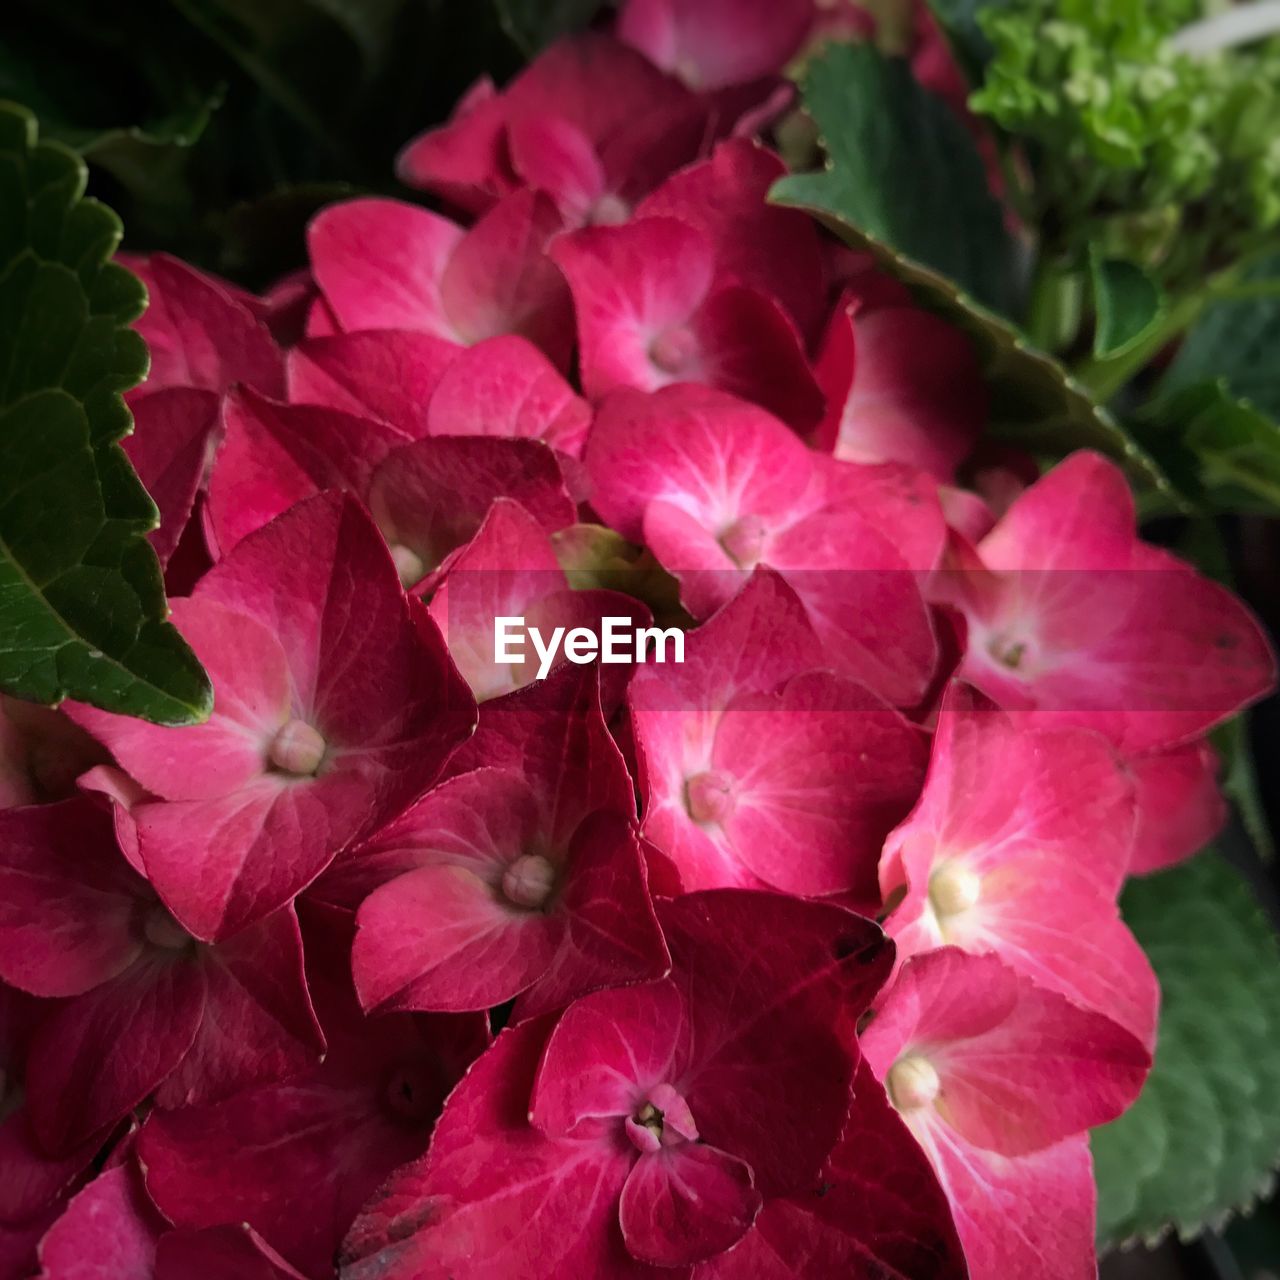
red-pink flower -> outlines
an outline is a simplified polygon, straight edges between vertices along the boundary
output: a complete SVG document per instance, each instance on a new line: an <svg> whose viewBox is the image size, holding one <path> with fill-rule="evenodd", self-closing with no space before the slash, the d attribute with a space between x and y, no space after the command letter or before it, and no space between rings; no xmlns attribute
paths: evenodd
<svg viewBox="0 0 1280 1280"><path fill-rule="evenodd" d="M572 1005L553 1027L545 1018L504 1032L450 1098L425 1161L394 1178L356 1224L346 1246L348 1280L440 1272L468 1280L580 1273L603 1278L690 1274L687 1268L717 1258L742 1240L768 1201L813 1190L848 1120L857 1051L836 1029L840 1017L856 1018L882 980L891 960L875 925L836 907L742 890L684 896L660 909L674 964L670 979L587 997ZM713 1262L699 1276L719 1274Z"/></svg>
<svg viewBox="0 0 1280 1280"><path fill-rule="evenodd" d="M73 794L78 776L106 759L103 749L62 711L0 695L0 809L64 799Z"/></svg>
<svg viewBox="0 0 1280 1280"><path fill-rule="evenodd" d="M176 1106L229 1094L258 1080L278 1078L317 1060L325 1045L307 993L297 921L285 907L215 946L201 945L183 929L117 848L109 816L87 797L52 805L0 813L0 978L33 995L62 1001L34 1030L26 1062L26 1105L36 1134L46 1150L70 1156L156 1090L161 1106Z"/></svg>
<svg viewBox="0 0 1280 1280"><path fill-rule="evenodd" d="M1094 1277L1094 1187L1085 1130L1114 1118L1136 1099L1151 1061L1140 1042L1102 1015L1081 1009L1009 968L996 955L977 956L949 947L912 958L904 967L861 1037L866 1059L932 1163L951 1204L972 1280L1006 1280L1013 1276L1049 1274L1069 1280Z"/></svg>
<svg viewBox="0 0 1280 1280"><path fill-rule="evenodd" d="M489 706L486 723L445 780L392 826L341 860L320 888L322 898L360 901L352 960L357 991L366 1009L472 1010L490 1007L519 995L519 1017L558 1008L588 990L658 977L668 968L666 951L650 902L635 826L631 780L601 716L595 670L571 666L547 680Z"/></svg>
<svg viewBox="0 0 1280 1280"><path fill-rule="evenodd" d="M362 1019L352 995L330 982L316 987L329 1046L324 1063L286 1081L243 1091L225 1102L152 1114L138 1136L138 1154L145 1171L146 1189L169 1221L190 1231L244 1222L307 1275L331 1274L332 1258L358 1211L396 1167L421 1156L444 1098L488 1040L483 1016L451 1017L400 1014Z"/></svg>
<svg viewBox="0 0 1280 1280"><path fill-rule="evenodd" d="M564 281L545 253L546 242L564 226L554 204L536 192L521 190L499 202L469 230L417 206L388 199L360 198L328 207L312 221L308 234L312 271L337 330L399 329L417 331L466 346L500 334L519 333L539 345L559 367L567 365L572 345L572 307Z"/></svg>
<svg viewBox="0 0 1280 1280"><path fill-rule="evenodd" d="M1134 757L1127 762L1135 787L1136 826L1129 866L1129 874L1147 874L1169 867L1201 851L1216 837L1227 821L1228 806L1217 781L1220 768L1219 755L1207 740L1198 740L1187 744Z"/></svg>
<svg viewBox="0 0 1280 1280"><path fill-rule="evenodd" d="M595 509L623 536L645 543L680 582L682 602L701 619L729 600L758 564L777 570L800 598L825 650L824 664L859 681L895 705L911 706L923 696L937 661L936 640L914 570L929 571L940 552L944 526L932 485L921 475L897 466L868 467L838 462L809 450L781 422L755 407L708 388L685 385L646 394L616 391L601 406L585 455Z"/></svg>
<svg viewBox="0 0 1280 1280"><path fill-rule="evenodd" d="M412 140L398 158L397 171L403 182L435 193L468 212L480 213L522 186L548 195L569 225L624 221L638 201L674 171L697 156L711 129L709 105L632 49L603 34L590 33L555 43L536 59L499 94L488 80L479 81L461 102L449 122Z"/></svg>
<svg viewBox="0 0 1280 1280"><path fill-rule="evenodd" d="M846 893L873 909L879 904L874 869L884 836L918 796L926 755L924 734L861 685L821 669L823 654L798 599L778 575L758 569L740 594L687 639L684 665L642 667L633 679L628 697L641 781L645 837L671 860L686 891L724 886L767 887L805 895Z"/></svg>
<svg viewBox="0 0 1280 1280"><path fill-rule="evenodd" d="M1269 691L1275 684L1275 659L1256 619L1234 595L1167 552L1137 538L1133 500L1120 469L1094 452L1075 453L1020 495L976 548L953 559L954 572L942 576L937 592L964 613L968 626L968 647L958 673L1006 709L1037 709L1039 723L1094 727L1125 751L1136 754L1189 741Z"/></svg>
<svg viewBox="0 0 1280 1280"><path fill-rule="evenodd" d="M451 664L433 622L409 608L393 563L368 515L351 499L327 493L299 505L244 541L201 580L192 599L174 602L174 617L214 681L215 710L206 724L173 730L79 706L74 713L112 752L119 766L149 793L129 810L146 875L184 927L201 939L224 939L290 902L343 848L396 816L429 786L474 720L474 700Z"/></svg>
<svg viewBox="0 0 1280 1280"><path fill-rule="evenodd" d="M586 394L596 400L618 386L647 390L680 382L706 383L760 404L799 430L815 428L823 410L822 397L806 359L802 339L789 315L773 297L724 275L717 267L714 242L700 230L672 217L641 218L622 226L585 229L557 239L551 254L564 271L574 295L579 326L581 376Z"/></svg>
<svg viewBox="0 0 1280 1280"><path fill-rule="evenodd" d="M1117 912L1116 899L1129 863L1134 831L1134 797L1131 779L1106 739L1084 729L1037 727L1034 717L1011 717L954 686L941 707L924 793L910 817L886 840L879 879L885 900L900 899L886 923L902 959L949 944L976 953L995 952L1014 969L1083 1006L1106 1014L1148 1045L1154 1041L1159 988L1146 957Z"/></svg>

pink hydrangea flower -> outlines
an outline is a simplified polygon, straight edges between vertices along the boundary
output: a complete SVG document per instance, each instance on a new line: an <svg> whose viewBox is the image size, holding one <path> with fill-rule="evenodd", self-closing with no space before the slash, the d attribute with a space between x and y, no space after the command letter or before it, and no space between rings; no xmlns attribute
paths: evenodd
<svg viewBox="0 0 1280 1280"><path fill-rule="evenodd" d="M972 1280L994 1280L1048 1273L1066 1280L1083 1280L1096 1275L1093 1232L1095 1192L1085 1130L1115 1118L1138 1096L1151 1058L1138 1040L1101 1014L1081 1009L1012 970L994 955L976 956L950 946L909 960L861 1036L865 1057L912 1133L927 1153L951 1204Z"/></svg>
<svg viewBox="0 0 1280 1280"><path fill-rule="evenodd" d="M968 625L968 646L958 673L1006 709L1037 709L1039 723L1085 725L1134 755L1196 738L1275 686L1275 660L1257 620L1230 591L1196 573L1188 564L1136 537L1133 498L1119 468L1095 453L1075 453L1020 495L995 527L972 549L964 549L938 584L938 595L962 610Z"/></svg>
<svg viewBox="0 0 1280 1280"><path fill-rule="evenodd" d="M812 429L822 414L822 398L807 361L801 337L783 306L769 295L722 275L717 269L714 243L701 231L673 217L641 218L622 226L586 229L558 239L551 251L573 290L579 324L581 373L585 392L595 400L620 385L648 391L677 382L703 382L760 404L798 429Z"/></svg>
<svg viewBox="0 0 1280 1280"><path fill-rule="evenodd" d="M704 387L672 386L649 395L619 390L601 406L584 458L592 483L592 505L620 534L645 544L680 582L682 602L699 619L726 603L758 564L777 570L800 598L824 648L826 664L863 683L895 705L911 706L923 696L938 658L936 639L914 570L929 571L941 551L944 524L932 487L922 476L899 467L864 467L813 454L781 422L751 405Z"/></svg>
<svg viewBox="0 0 1280 1280"><path fill-rule="evenodd" d="M634 802L630 778L603 722L594 670L572 667L490 707L485 725L443 783L373 840L342 858L321 893L360 900L351 962L360 999L367 1009L470 1010L488 1008L519 995L519 1017L557 1008L588 990L658 977L667 970L667 953L649 901L644 864L634 827Z"/></svg>
<svg viewBox="0 0 1280 1280"><path fill-rule="evenodd" d="M822 669L822 651L798 599L778 575L758 569L739 594L687 639L684 665L639 669L628 694L643 802L644 834L673 863L685 891L727 886L768 887L804 895L845 893L874 910L879 904L874 869L883 838L918 795L927 752L923 733L862 686Z"/></svg>
<svg viewBox="0 0 1280 1280"><path fill-rule="evenodd" d="M192 599L174 602L174 617L212 677L216 707L208 723L172 730L80 706L73 714L111 750L117 764L148 793L129 810L146 875L183 926L202 940L224 939L286 905L343 848L397 815L430 785L474 721L474 700L451 664L434 624L405 600L391 559L368 515L351 499L327 493L297 506L244 541L201 580Z"/></svg>
<svg viewBox="0 0 1280 1280"><path fill-rule="evenodd" d="M277 1078L317 1060L325 1045L307 993L297 921L285 907L215 946L201 946L176 920L116 846L109 816L87 797L52 805L0 813L0 977L23 991L62 1002L34 1031L26 1064L26 1106L36 1135L46 1150L77 1160L88 1158L80 1149L157 1089L160 1105L174 1106L225 1095L256 1080Z"/></svg>
<svg viewBox="0 0 1280 1280"><path fill-rule="evenodd" d="M1014 969L1083 1006L1108 1014L1146 1044L1154 1043L1158 986L1144 953L1119 916L1116 901L1130 858L1134 829L1134 790L1130 776L1106 739L1085 729L1039 727L1034 719L1016 720L954 686L943 701L924 791L911 816L885 842L879 882L885 900L899 902L885 924L902 959L949 944L976 953L994 952Z"/></svg>
<svg viewBox="0 0 1280 1280"><path fill-rule="evenodd" d="M1149 874L1183 861L1208 846L1226 824L1229 809L1218 783L1220 760L1211 743L1201 739L1178 747L1152 752L1130 759L1127 763L1135 785L1136 826L1128 871L1133 875Z"/></svg>
<svg viewBox="0 0 1280 1280"><path fill-rule="evenodd" d="M660 908L674 964L670 979L582 998L555 1023L540 1019L503 1032L448 1102L427 1157L392 1180L348 1236L345 1275L352 1280L436 1270L475 1280L576 1273L609 1277L716 1275L721 1256L744 1239L766 1204L816 1187L848 1120L857 1054L851 1040L836 1033L839 1017L856 1018L882 981L891 959L874 924L839 908L770 894L718 891L685 896Z"/></svg>
<svg viewBox="0 0 1280 1280"><path fill-rule="evenodd" d="M469 230L419 207L388 199L360 198L328 207L313 220L307 233L312 269L329 314L338 330L400 329L421 332L464 346L504 333L521 333L543 349L558 367L567 365L572 346L572 309L563 278L544 252L547 241L564 226L555 206L544 196L525 189L502 199Z"/></svg>
<svg viewBox="0 0 1280 1280"><path fill-rule="evenodd" d="M334 982L316 985L329 1047L323 1064L283 1082L249 1089L224 1102L151 1114L136 1143L149 1196L176 1227L191 1232L244 1222L306 1275L324 1275L355 1215L395 1168L421 1156L444 1098L488 1041L487 1024L482 1016L442 1017L400 1014L368 1020L361 1016L352 995Z"/></svg>
<svg viewBox="0 0 1280 1280"><path fill-rule="evenodd" d="M710 131L709 105L632 49L604 34L592 33L553 43L499 94L489 80L478 81L449 122L412 140L400 155L396 168L403 182L435 193L468 212L481 213L522 186L547 194L569 225L624 222L638 201L675 170L696 158Z"/></svg>

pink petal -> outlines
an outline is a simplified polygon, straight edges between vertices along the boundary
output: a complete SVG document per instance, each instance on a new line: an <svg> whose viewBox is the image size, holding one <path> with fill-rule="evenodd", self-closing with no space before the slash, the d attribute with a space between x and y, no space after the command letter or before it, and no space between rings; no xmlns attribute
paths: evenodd
<svg viewBox="0 0 1280 1280"><path fill-rule="evenodd" d="M509 498L525 509L548 532L572 524L576 511L553 451L539 441L493 438L481 436L440 436L421 440L393 451L377 470L370 485L369 504L387 540L415 558L402 560L402 575L411 587L425 574L442 566L449 556L476 535L497 498Z"/></svg>
<svg viewBox="0 0 1280 1280"><path fill-rule="evenodd" d="M640 1280L651 1273L627 1255L617 1226L616 1207L631 1157L595 1142L551 1142L528 1124L527 1113L533 1078L550 1026L541 1019L504 1030L450 1097L425 1160L396 1174L356 1221L343 1249L343 1273L351 1280L369 1280L390 1275L463 1273L471 1280L537 1280L548 1275L616 1276L621 1280Z"/></svg>
<svg viewBox="0 0 1280 1280"><path fill-rule="evenodd" d="M807 0L627 0L618 19L618 37L647 55L658 66L677 75L695 89L708 90L743 83L782 69L799 49L813 21L813 7Z"/></svg>
<svg viewBox="0 0 1280 1280"><path fill-rule="evenodd" d="M392 199L361 198L329 206L313 219L307 233L313 274L327 304L341 330L404 329L458 342L456 330L442 299L442 283L449 261L465 234L459 226L436 214Z"/></svg>
<svg viewBox="0 0 1280 1280"><path fill-rule="evenodd" d="M155 1272L156 1280L186 1280L197 1273L204 1280L306 1280L303 1275L292 1267L249 1227L240 1225L222 1225L201 1231L172 1231L160 1238L156 1249Z"/></svg>
<svg viewBox="0 0 1280 1280"><path fill-rule="evenodd" d="M190 518L197 494L205 475L209 441L216 422L219 398L211 391L174 386L131 398L135 429L122 444L147 491L160 510L161 525L149 535L162 567L168 563Z"/></svg>
<svg viewBox="0 0 1280 1280"><path fill-rule="evenodd" d="M586 222L606 190L607 179L591 138L579 127L562 117L512 117L507 134L514 167L526 184L550 196L567 224L576 226Z"/></svg>
<svg viewBox="0 0 1280 1280"><path fill-rule="evenodd" d="M765 1197L798 1191L816 1179L846 1121L856 1056L851 1056L852 1035L842 1039L836 1029L842 1019L854 1020L872 998L893 963L882 933L872 922L835 906L768 893L715 889L662 903L659 914L672 955L672 979L684 995L688 1021L688 1067L680 1085L704 1141L744 1159L754 1172L756 1185Z"/></svg>
<svg viewBox="0 0 1280 1280"><path fill-rule="evenodd" d="M243 391L226 397L223 414L226 433L216 458L210 490L208 514L215 539L222 554L298 502L327 489L341 489L365 497L375 470L392 450L409 442L410 436L385 423L338 409L305 405L284 405ZM348 342L345 336L327 341Z"/></svg>
<svg viewBox="0 0 1280 1280"><path fill-rule="evenodd" d="M506 104L487 75L476 82L461 99L448 123L410 140L396 159L396 174L406 185L435 193L468 213L481 214L503 195L515 189L518 183L510 168L505 136Z"/></svg>
<svg viewBox="0 0 1280 1280"><path fill-rule="evenodd" d="M558 368L567 367L572 347L572 301L560 273L545 252L549 240L564 227L560 215L549 199L533 191L521 191L503 199L481 218L454 249L439 279L440 299L454 339L468 345L502 334L521 334L543 350Z"/></svg>
<svg viewBox="0 0 1280 1280"><path fill-rule="evenodd" d="M273 396L283 390L282 356L264 325L233 295L233 287L167 255L157 253L144 260L131 257L125 264L143 279L149 294L148 308L137 325L150 350L151 362L148 378L134 396L138 398L162 387L192 387L221 393L237 382Z"/></svg>
<svg viewBox="0 0 1280 1280"><path fill-rule="evenodd" d="M1150 1066L1150 1055L1138 1040L1109 1019L1076 1006L1013 971L994 955L976 956L948 947L914 957L903 969L861 1039L868 1062L893 1095L893 1067L909 1056L924 1057L939 1082L938 1103L945 1111L945 1123L965 1142L1007 1155L1032 1153L1116 1117L1137 1097ZM932 1125L943 1112L927 1104L908 1110L908 1118L923 1116Z"/></svg>
<svg viewBox="0 0 1280 1280"><path fill-rule="evenodd" d="M0 811L0 977L18 988L43 997L73 997L108 982L128 970L143 950L136 920L139 900L148 897L147 888L116 849L110 817L87 799L73 799L56 804Z"/></svg>
<svg viewBox="0 0 1280 1280"><path fill-rule="evenodd" d="M108 1169L71 1200L65 1212L40 1242L39 1254L41 1266L40 1280L119 1280L123 1277L152 1280L157 1241L166 1224L145 1195L137 1169L127 1164Z"/></svg>
<svg viewBox="0 0 1280 1280"><path fill-rule="evenodd" d="M1200 851L1220 832L1228 817L1228 807L1217 782L1221 762L1212 746L1204 740L1130 759L1128 765L1135 782L1137 821L1128 873L1145 874L1166 868Z"/></svg>
<svg viewBox="0 0 1280 1280"><path fill-rule="evenodd" d="M864 463L896 461L919 467L945 482L972 448L987 418L987 391L970 341L951 326L926 311L899 306L860 312L854 303L839 307L831 323L817 367L818 380L827 398L827 413L817 438L840 459Z"/></svg>
<svg viewBox="0 0 1280 1280"><path fill-rule="evenodd" d="M1095 1247L1095 1185L1086 1135L1080 1134L1036 1153L1012 1158L974 1147L941 1126L932 1126L921 1138L949 1199L964 1250L970 1280L1004 1280L1017 1275L1052 1274L1056 1280L1091 1280L1098 1274Z"/></svg>
<svg viewBox="0 0 1280 1280"><path fill-rule="evenodd" d="M79 776L107 758L103 749L62 710L45 707L0 694L0 810L66 798L74 794Z"/></svg>
<svg viewBox="0 0 1280 1280"><path fill-rule="evenodd" d="M859 1066L850 1121L817 1187L797 1197L769 1200L742 1244L704 1268L708 1280L801 1280L817 1276L876 1277L880 1280L966 1280L969 1274L948 1204L929 1163L864 1062Z"/></svg>
<svg viewBox="0 0 1280 1280"><path fill-rule="evenodd" d="M28 1106L40 1142L53 1153L67 1153L124 1116L152 1092L177 1066L195 1039L205 1007L205 981L199 966L155 949L121 975L60 1007L39 1029L31 1049L26 1078Z"/></svg>
<svg viewBox="0 0 1280 1280"><path fill-rule="evenodd" d="M253 619L205 599L172 601L174 621L207 669L215 687L216 709L205 724L184 728L165 728L77 704L68 704L69 713L106 745L129 775L154 795L173 800L211 800L263 780L271 738L289 717L294 692L284 652L268 628Z"/></svg>
<svg viewBox="0 0 1280 1280"><path fill-rule="evenodd" d="M623 1188L619 1206L619 1219L627 1248L637 1258L659 1266L683 1266L707 1260L733 1247L747 1233L762 1204L761 1194L754 1187L750 1166L715 1147L696 1142L687 1142L643 1154L632 1169Z"/></svg>
<svg viewBox="0 0 1280 1280"><path fill-rule="evenodd" d="M460 353L442 377L430 401L426 422L432 435L481 435L539 439L563 453L576 458L581 453L590 421L590 409L537 347L516 335L491 338Z"/></svg>
<svg viewBox="0 0 1280 1280"><path fill-rule="evenodd" d="M416 331L366 331L307 339L288 352L288 399L293 402L321 405L363 418L377 418L414 439L426 435L426 407L447 368L460 353L451 342Z"/></svg>
<svg viewBox="0 0 1280 1280"><path fill-rule="evenodd" d="M673 981L663 980L589 996L574 1003L557 1023L540 1062L529 1110L529 1122L551 1138L569 1137L580 1123L588 1133L593 1120L631 1116L657 1084L679 1077L688 1066L685 1054L688 1042L687 1013L679 990Z"/></svg>
<svg viewBox="0 0 1280 1280"><path fill-rule="evenodd" d="M690 223L711 239L720 272L779 300L794 319L806 342L815 342L826 312L825 267L821 242L813 222L805 215L767 203L767 194L774 181L787 171L780 158L753 142L736 139L719 145L710 159L689 166L673 176L638 206L639 217L673 217Z"/></svg>

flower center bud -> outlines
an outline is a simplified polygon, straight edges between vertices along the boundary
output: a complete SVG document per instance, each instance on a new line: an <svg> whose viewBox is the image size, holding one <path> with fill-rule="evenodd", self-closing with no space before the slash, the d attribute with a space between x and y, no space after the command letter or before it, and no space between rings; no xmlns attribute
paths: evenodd
<svg viewBox="0 0 1280 1280"><path fill-rule="evenodd" d="M528 910L538 910L546 904L553 891L556 877L555 869L549 860L542 856L529 854L519 857L505 869L501 884L502 893L510 903Z"/></svg>
<svg viewBox="0 0 1280 1280"><path fill-rule="evenodd" d="M996 662L1012 671L1018 671L1023 669L1027 657L1028 645L1025 640L999 634L990 640L987 647L990 655Z"/></svg>
<svg viewBox="0 0 1280 1280"><path fill-rule="evenodd" d="M728 527L719 538L721 546L739 567L748 569L754 567L761 558L767 533L763 519L754 515L745 515Z"/></svg>
<svg viewBox="0 0 1280 1280"><path fill-rule="evenodd" d="M981 878L972 870L957 863L944 863L933 872L929 881L928 894L931 906L938 917L944 919L962 914L976 905L981 895Z"/></svg>
<svg viewBox="0 0 1280 1280"><path fill-rule="evenodd" d="M271 766L282 772L299 776L314 775L323 760L327 745L324 739L315 728L303 720L295 718L290 720L278 730L270 745L268 756Z"/></svg>
<svg viewBox="0 0 1280 1280"><path fill-rule="evenodd" d="M889 1071L887 1081L889 1094L895 1106L900 1112L914 1110L932 1104L940 1092L941 1084L937 1071L927 1059L919 1056L909 1055L896 1062Z"/></svg>
<svg viewBox="0 0 1280 1280"><path fill-rule="evenodd" d="M680 326L664 331L654 339L650 348L650 357L654 365L663 372L676 377L687 371L697 355L698 343L692 331L687 326Z"/></svg>
<svg viewBox="0 0 1280 1280"><path fill-rule="evenodd" d="M634 1146L642 1152L656 1151L660 1146L671 1146L688 1141L697 1141L699 1134L690 1109L682 1095L670 1085L664 1083L655 1087L645 1101L625 1123L625 1129Z"/></svg>
<svg viewBox="0 0 1280 1280"><path fill-rule="evenodd" d="M722 824L730 818L736 806L733 782L729 776L717 770L709 770L690 777L686 782L686 807L693 820L702 824Z"/></svg>
<svg viewBox="0 0 1280 1280"><path fill-rule="evenodd" d="M193 941L191 935L183 929L163 905L157 904L150 909L145 919L143 928L145 937L151 945L164 950L181 950Z"/></svg>
<svg viewBox="0 0 1280 1280"><path fill-rule="evenodd" d="M390 544L390 551L403 587L408 589L420 582L427 572L427 567L422 557L403 543L395 542Z"/></svg>
<svg viewBox="0 0 1280 1280"><path fill-rule="evenodd" d="M388 1077L385 1088L386 1103L392 1112L403 1119L416 1122L426 1121L432 1117L438 1097L434 1081L426 1071L419 1067L410 1065L397 1068Z"/></svg>
<svg viewBox="0 0 1280 1280"><path fill-rule="evenodd" d="M620 225L626 222L630 216L631 209L627 202L615 194L605 194L596 203L590 214L590 224L595 225Z"/></svg>

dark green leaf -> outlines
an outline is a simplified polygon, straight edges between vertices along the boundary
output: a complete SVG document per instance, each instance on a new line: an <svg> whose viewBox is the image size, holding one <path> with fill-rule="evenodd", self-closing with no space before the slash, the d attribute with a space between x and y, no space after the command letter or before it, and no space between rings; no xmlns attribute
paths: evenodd
<svg viewBox="0 0 1280 1280"><path fill-rule="evenodd" d="M1231 393L1250 402L1270 418L1280 419L1280 310L1280 255L1273 255L1254 264L1241 278L1240 284L1265 289L1274 285L1275 293L1213 303L1191 329L1163 382L1163 391L1179 390L1209 379L1224 378Z"/></svg>
<svg viewBox="0 0 1280 1280"><path fill-rule="evenodd" d="M1280 511L1280 426L1246 402L1232 398L1221 379L1189 386L1161 398L1145 410L1135 428L1146 446L1157 457L1183 493L1208 511L1273 515Z"/></svg>
<svg viewBox="0 0 1280 1280"><path fill-rule="evenodd" d="M147 366L146 346L128 326L145 306L145 292L136 278L108 260L120 237L120 223L106 207L84 198L85 166L61 144L37 141L34 118L20 108L0 103L0 690L49 704L69 695L114 711L176 725L206 718L213 696L205 672L169 622L158 563L145 536L159 518L118 443L133 425L121 393L141 381Z"/></svg>
<svg viewBox="0 0 1280 1280"><path fill-rule="evenodd" d="M1249 889L1216 852L1211 851L1178 868L1130 884L1123 897L1122 911L1154 965L1162 990L1162 1010L1155 1066L1139 1100L1125 1116L1092 1134L1098 1191L1100 1240L1107 1245L1131 1239L1155 1240L1171 1228L1188 1238L1250 1204L1269 1187L1280 1154L1280 946Z"/></svg>
<svg viewBox="0 0 1280 1280"><path fill-rule="evenodd" d="M986 0L985 4L978 0L929 0L929 7L947 39L970 84L975 86L981 82L982 72L992 57L993 49L978 21L979 14L988 9L1008 7L1010 0Z"/></svg>
<svg viewBox="0 0 1280 1280"><path fill-rule="evenodd" d="M520 50L527 56L532 57L548 44L561 36L586 28L602 5L603 0L494 0L500 23L504 30Z"/></svg>
<svg viewBox="0 0 1280 1280"><path fill-rule="evenodd" d="M952 109L920 86L903 59L883 57L870 45L834 45L809 65L804 80L804 106L818 124L827 159L825 171L782 178L774 190L778 201L832 214L880 244L951 279L985 305L1009 315L1014 308L1014 244L1005 230L1001 208L990 194L983 165L973 140Z"/></svg>
<svg viewBox="0 0 1280 1280"><path fill-rule="evenodd" d="M1136 264L1120 259L1103 258L1094 248L1090 255L1096 317L1093 345L1093 356L1103 358L1115 356L1129 349L1163 317L1164 303L1160 287Z"/></svg>

